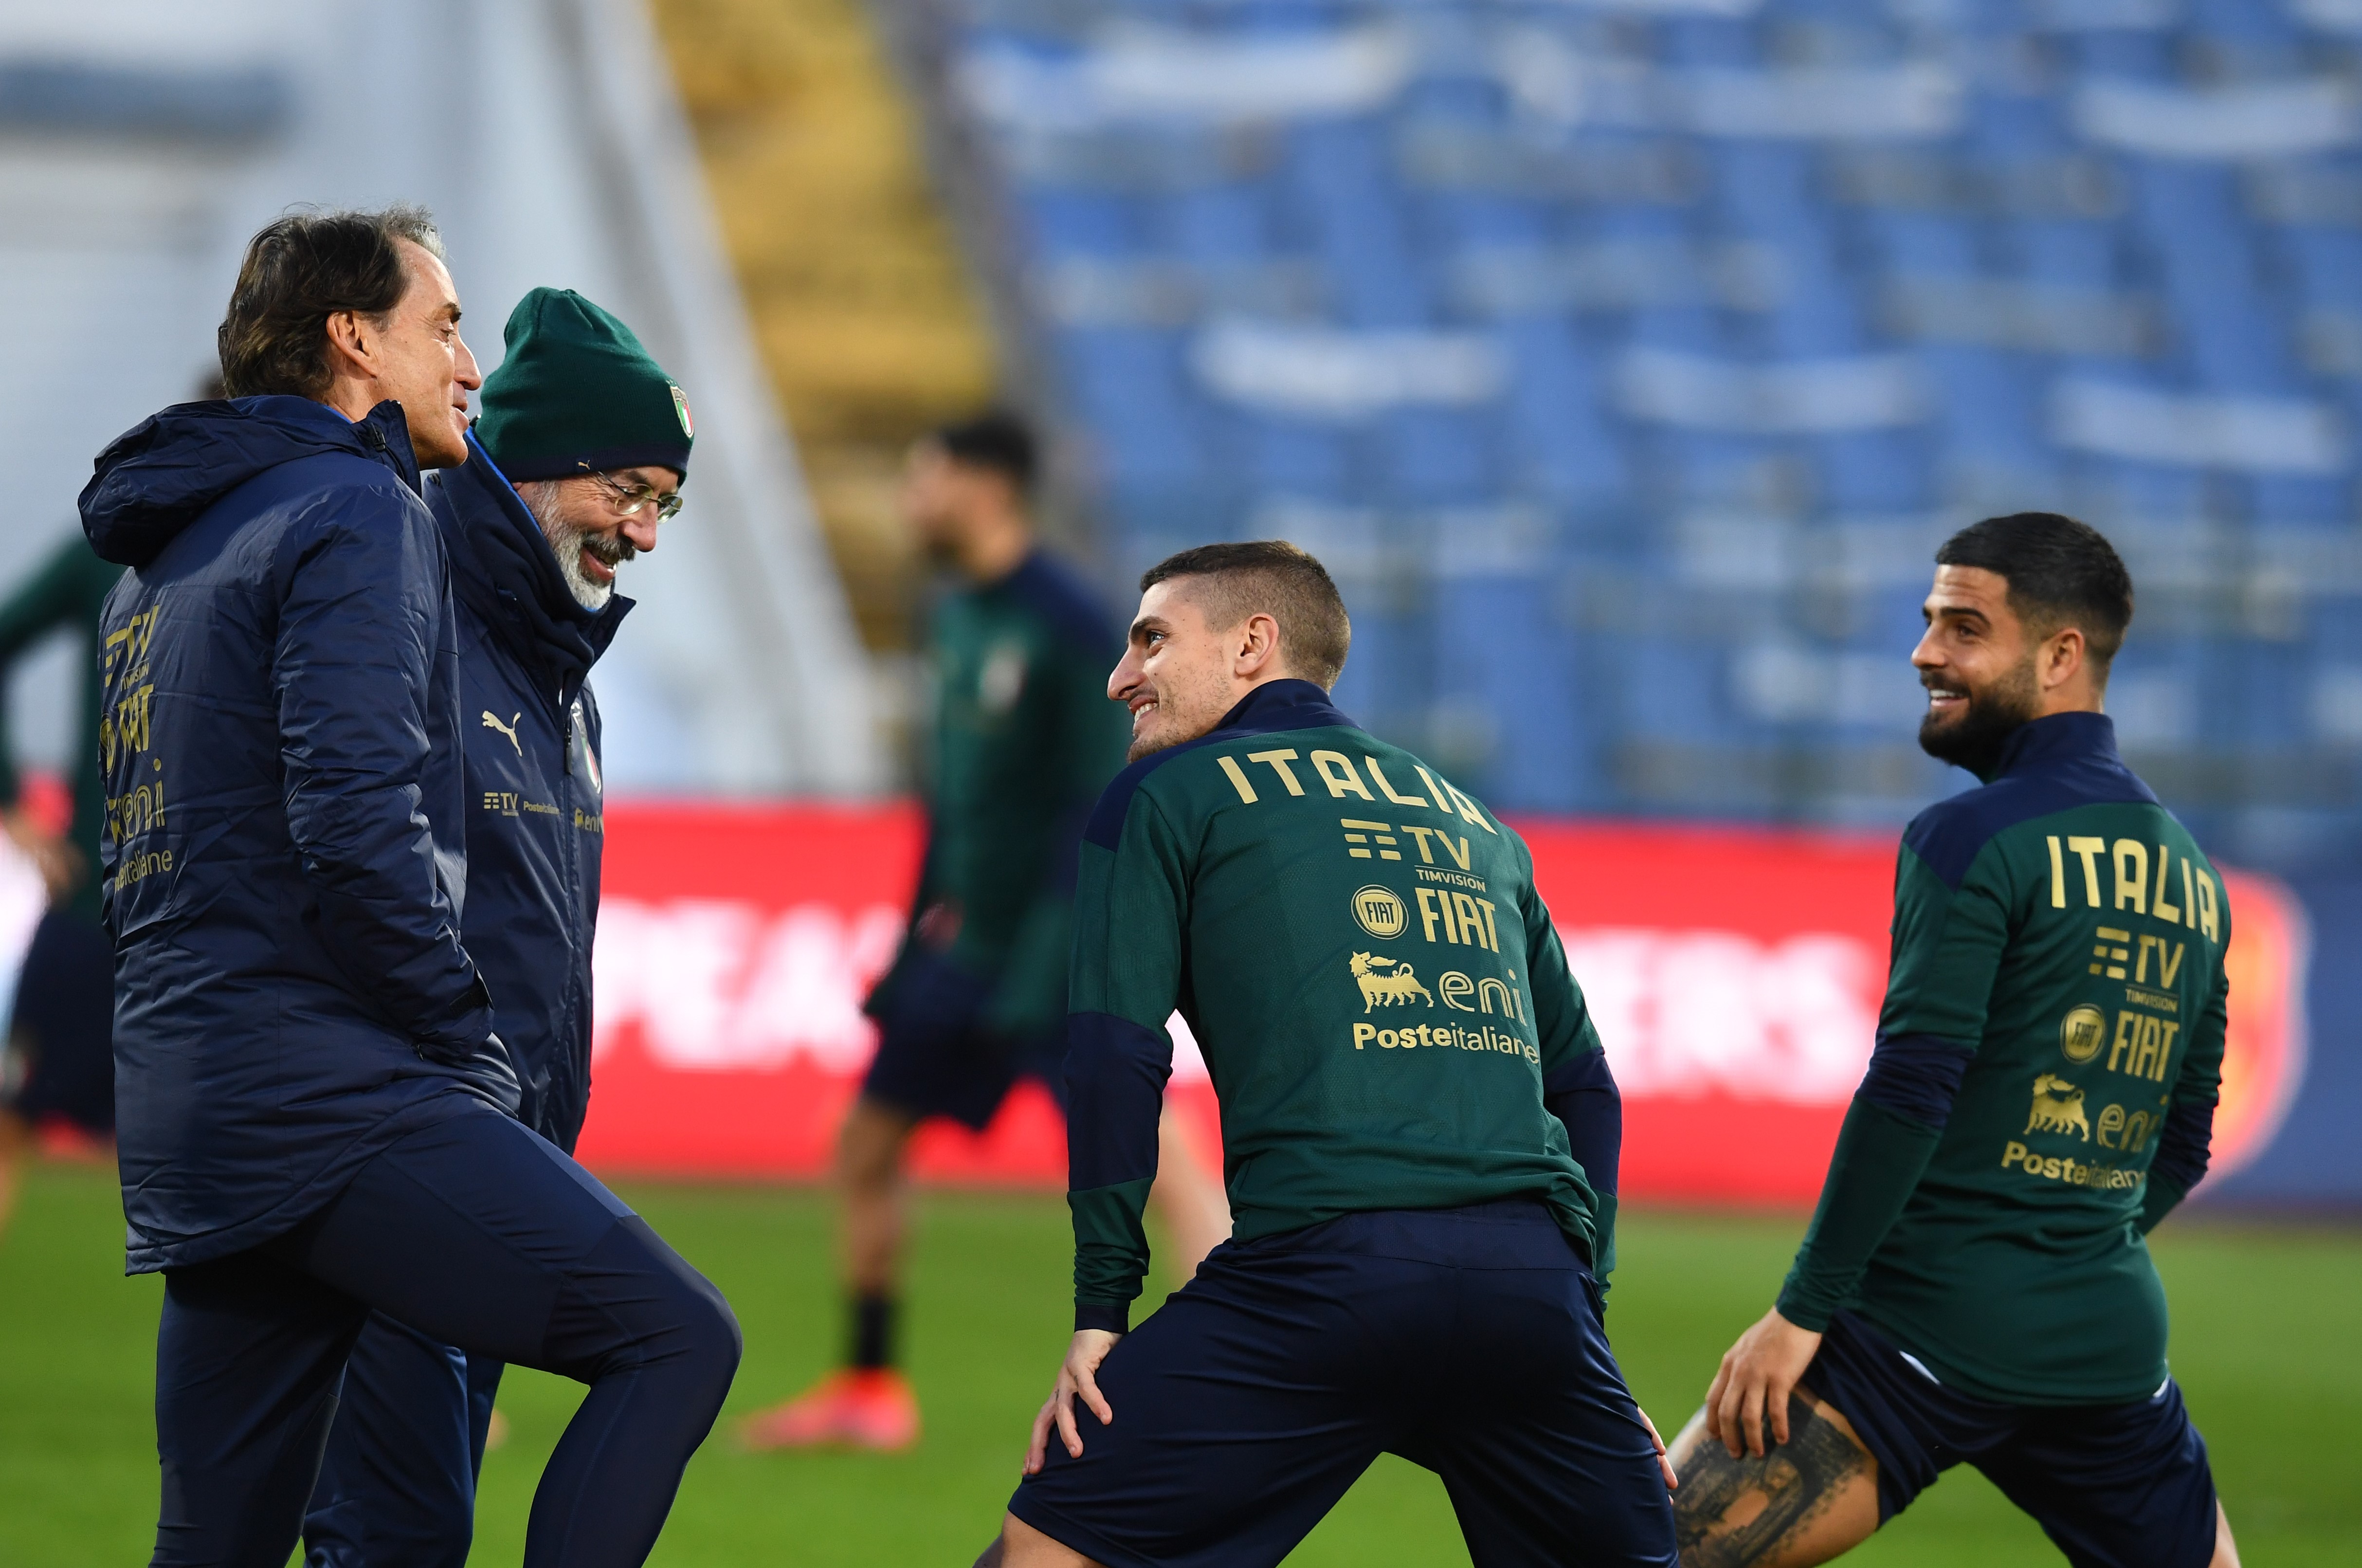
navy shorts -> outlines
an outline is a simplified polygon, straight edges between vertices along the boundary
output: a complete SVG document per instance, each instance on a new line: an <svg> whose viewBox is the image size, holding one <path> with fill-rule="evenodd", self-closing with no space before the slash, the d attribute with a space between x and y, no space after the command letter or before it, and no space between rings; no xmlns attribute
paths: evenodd
<svg viewBox="0 0 2362 1568"><path fill-rule="evenodd" d="M2039 1525L2076 1568L2207 1568L2215 1549L2217 1501L2205 1444L2190 1419L2178 1386L2169 1377L2150 1398L2125 1404L2051 1407L2014 1406L1984 1401L1945 1387L1855 1315L1842 1310L1835 1316L1803 1384L1846 1416L1878 1465L1881 1524L1899 1513L1947 1469L1965 1462L1977 1469Z"/></svg>
<svg viewBox="0 0 2362 1568"><path fill-rule="evenodd" d="M978 1021L991 982L969 976L947 961L915 948L908 951L871 999L870 1009L879 1026L879 1044L863 1082L862 1095L922 1120L945 1116L980 1132L988 1125L1018 1077L1034 1077L1049 1090L1063 1114L1066 1107L1063 1030L1041 1039L1012 1038L983 1028Z"/></svg>
<svg viewBox="0 0 2362 1568"><path fill-rule="evenodd" d="M1098 1375L1117 1419L1106 1426L1076 1403L1084 1455L1072 1459L1054 1433L1043 1471L1024 1480L1008 1507L1017 1518L1109 1568L1254 1568L1280 1563L1381 1452L1397 1452L1443 1478L1476 1568L1673 1568L1673 1518L1650 1438L1608 1347L1593 1276L1540 1202L1510 1201L1450 1210L1368 1212L1213 1251L1190 1283L1116 1344Z"/></svg>
<svg viewBox="0 0 2362 1568"><path fill-rule="evenodd" d="M41 918L24 959L6 1043L10 1058L0 1070L0 1100L28 1123L60 1118L95 1136L111 1135L115 1123L112 1030L114 1003L113 949L102 927L68 910L53 906Z"/></svg>

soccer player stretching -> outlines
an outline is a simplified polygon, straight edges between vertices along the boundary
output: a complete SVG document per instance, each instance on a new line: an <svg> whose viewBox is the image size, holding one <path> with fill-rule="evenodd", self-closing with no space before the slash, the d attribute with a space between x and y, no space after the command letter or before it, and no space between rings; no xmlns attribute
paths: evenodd
<svg viewBox="0 0 2362 1568"><path fill-rule="evenodd" d="M1279 1563L1381 1452L1396 1452L1442 1474L1476 1564L1672 1564L1675 1546L1660 1444L1627 1390L1602 1329L1599 1283L1609 1268L1621 1107L1519 839L1417 757L1365 735L1328 701L1350 642L1346 613L1324 569L1290 545L1204 546L1153 569L1109 692L1132 712L1131 765L1109 786L1085 832L1069 1023L1070 1196L1076 1235L1076 1331L1032 1437L1001 1542L1005 1563L1248 1567ZM1173 1050L1164 1025L1176 1006L1203 1047L1220 1101L1235 1236L1135 1332L1126 1330L1149 1258L1141 1211L1156 1167L1158 1108Z"/></svg>
<svg viewBox="0 0 2362 1568"><path fill-rule="evenodd" d="M1682 1562L1689 1568L1785 1568L1825 1562L1861 1541L1955 1463L1971 1463L2036 1521L2078 1568L2237 1568L2201 1439L2166 1368L2166 1301L2143 1239L2203 1176L2224 1041L2229 913L2219 878L2186 832L2120 760L2102 702L2108 666L2134 613L2132 582L2106 539L2068 517L2030 513L1976 523L1943 545L1915 664L1929 694L1922 747L1977 775L1983 787L1940 802L1911 823L1898 859L1891 976L1871 1063L1849 1109L1814 1220L1775 1306L1726 1353L1702 1410L1674 1443Z"/></svg>

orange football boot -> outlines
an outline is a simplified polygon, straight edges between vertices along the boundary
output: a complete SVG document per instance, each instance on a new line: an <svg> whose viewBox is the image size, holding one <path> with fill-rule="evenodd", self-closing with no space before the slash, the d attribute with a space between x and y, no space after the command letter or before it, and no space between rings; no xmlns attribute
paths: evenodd
<svg viewBox="0 0 2362 1568"><path fill-rule="evenodd" d="M922 1428L916 1397L904 1376L893 1368L844 1368L829 1375L809 1390L787 1403L748 1417L741 1428L742 1442L752 1451L769 1451L827 1447L847 1447L879 1452L900 1452L916 1443Z"/></svg>

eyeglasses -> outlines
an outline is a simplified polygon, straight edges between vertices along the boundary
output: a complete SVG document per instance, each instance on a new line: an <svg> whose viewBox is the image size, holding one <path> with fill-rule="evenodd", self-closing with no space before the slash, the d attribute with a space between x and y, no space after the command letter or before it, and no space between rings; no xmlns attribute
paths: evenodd
<svg viewBox="0 0 2362 1568"><path fill-rule="evenodd" d="M683 497L678 490L668 494L660 494L647 485L627 486L602 472L587 469L585 473L608 493L619 514L628 519L647 506L654 503L659 523L669 520L679 512L683 504Z"/></svg>

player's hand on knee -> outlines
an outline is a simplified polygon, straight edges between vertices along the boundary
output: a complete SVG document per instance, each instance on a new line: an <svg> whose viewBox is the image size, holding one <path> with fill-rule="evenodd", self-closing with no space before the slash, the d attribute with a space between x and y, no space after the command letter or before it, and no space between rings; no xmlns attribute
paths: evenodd
<svg viewBox="0 0 2362 1568"><path fill-rule="evenodd" d="M1668 1455L1667 1446L1646 1410L1636 1406L1636 1409L1653 1445L1660 1468L1669 1492L1678 1487L1679 1479Z"/></svg>
<svg viewBox="0 0 2362 1568"><path fill-rule="evenodd" d="M1114 1412L1095 1381L1097 1370L1120 1336L1103 1330L1079 1330L1075 1334L1054 1384L1053 1394L1034 1420L1024 1466L1025 1474L1038 1474L1044 1462L1049 1433L1054 1423L1070 1457L1079 1457L1085 1449L1074 1414L1074 1400L1080 1397L1102 1424L1112 1425Z"/></svg>
<svg viewBox="0 0 2362 1568"><path fill-rule="evenodd" d="M1747 1331L1723 1358L1706 1399L1707 1429L1733 1458L1763 1456L1765 1450L1763 1430L1768 1416L1774 1445L1789 1439L1788 1397L1817 1353L1823 1335L1791 1323L1774 1309Z"/></svg>
<svg viewBox="0 0 2362 1568"><path fill-rule="evenodd" d="M1636 1406L1636 1409L1650 1440L1661 1473L1669 1491L1676 1489L1679 1485L1679 1478L1668 1455L1667 1445L1647 1412Z"/></svg>

